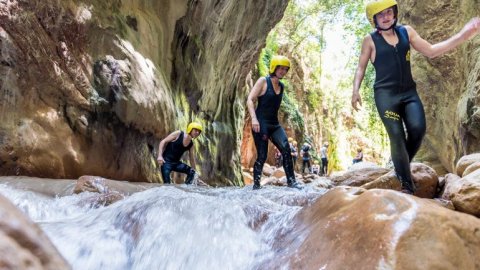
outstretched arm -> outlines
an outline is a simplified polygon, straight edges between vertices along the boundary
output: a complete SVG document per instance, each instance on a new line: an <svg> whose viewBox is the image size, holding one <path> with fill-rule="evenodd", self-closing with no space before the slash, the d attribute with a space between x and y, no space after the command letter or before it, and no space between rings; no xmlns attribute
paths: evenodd
<svg viewBox="0 0 480 270"><path fill-rule="evenodd" d="M373 42L370 35L367 35L364 39L362 45L358 66L355 73L353 85L353 89L351 103L353 108L358 112L358 105L362 106L361 96L360 98L359 90L362 82L364 78L365 72L368 62L371 57L373 48L372 44Z"/></svg>
<svg viewBox="0 0 480 270"><path fill-rule="evenodd" d="M174 132L173 132L170 134L160 142L158 152L157 162L161 165L165 162L163 156L163 152L165 148L165 147L168 143L173 141L177 139L179 136L181 131L179 130Z"/></svg>
<svg viewBox="0 0 480 270"><path fill-rule="evenodd" d="M427 41L422 38L411 26L406 26L409 36L410 42L413 48L422 54L430 58L434 58L440 56L453 49L474 36L480 33L480 17L475 17L468 22L459 33L456 34L446 40L432 45Z"/></svg>
<svg viewBox="0 0 480 270"><path fill-rule="evenodd" d="M260 126L255 112L254 103L257 99L262 93L267 80L263 77L259 78L251 90L247 99L247 104L248 110L252 119L252 128L254 132L259 132L260 130Z"/></svg>

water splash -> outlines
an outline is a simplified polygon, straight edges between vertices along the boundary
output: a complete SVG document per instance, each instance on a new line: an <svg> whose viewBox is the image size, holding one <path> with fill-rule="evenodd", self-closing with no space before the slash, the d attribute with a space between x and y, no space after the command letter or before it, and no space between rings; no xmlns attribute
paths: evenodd
<svg viewBox="0 0 480 270"><path fill-rule="evenodd" d="M95 193L85 193L58 198L52 198L25 191L14 190L0 184L0 193L4 194L40 225L74 269L262 269L264 263L275 258L274 245L279 241L291 230L293 217L303 205L310 203L321 195L322 191L307 189L300 191L287 188L269 187L253 192L250 187L240 188L209 188L189 185L164 186L137 193L118 202L105 207L90 202L99 196Z"/></svg>

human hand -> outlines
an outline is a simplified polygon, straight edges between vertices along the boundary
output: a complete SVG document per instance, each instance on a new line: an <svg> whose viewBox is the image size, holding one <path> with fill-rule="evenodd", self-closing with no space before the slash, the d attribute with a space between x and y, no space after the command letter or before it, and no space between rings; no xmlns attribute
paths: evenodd
<svg viewBox="0 0 480 270"><path fill-rule="evenodd" d="M354 111L358 111L359 109L358 105L359 105L360 107L362 106L362 102L361 97L359 93L359 92L354 91L352 95L351 103L353 108L356 110ZM357 106L357 102L358 104Z"/></svg>
<svg viewBox="0 0 480 270"><path fill-rule="evenodd" d="M256 119L252 119L252 130L257 133L260 132L260 125L258 120Z"/></svg>
<svg viewBox="0 0 480 270"><path fill-rule="evenodd" d="M165 163L165 161L163 157L164 156L159 156L157 159L158 164L161 166Z"/></svg>
<svg viewBox="0 0 480 270"><path fill-rule="evenodd" d="M478 17L474 17L476 18L472 18L463 28L461 32L463 37L467 40L480 33L480 18Z"/></svg>

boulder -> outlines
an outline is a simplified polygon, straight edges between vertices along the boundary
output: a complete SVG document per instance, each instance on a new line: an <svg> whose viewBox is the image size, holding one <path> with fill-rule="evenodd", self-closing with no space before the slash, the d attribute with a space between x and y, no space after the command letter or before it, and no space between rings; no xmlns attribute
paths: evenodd
<svg viewBox="0 0 480 270"><path fill-rule="evenodd" d="M22 269L37 270L47 270L70 269L69 265L45 234L38 226L26 217L23 213L4 197L0 195L0 231L0 268L7 270Z"/></svg>
<svg viewBox="0 0 480 270"><path fill-rule="evenodd" d="M267 268L276 269L288 264L291 269L442 269L480 269L480 257L473 254L480 254L480 220L474 217L447 209L431 201L388 190L373 190L363 191L357 188L338 187L331 190L321 197L312 205L301 210L279 246L275 248L275 259L267 263Z"/></svg>

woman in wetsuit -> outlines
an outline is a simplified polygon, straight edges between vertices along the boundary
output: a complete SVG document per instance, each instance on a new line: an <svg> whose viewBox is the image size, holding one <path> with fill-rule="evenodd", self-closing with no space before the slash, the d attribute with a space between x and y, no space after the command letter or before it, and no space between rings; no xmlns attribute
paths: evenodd
<svg viewBox="0 0 480 270"><path fill-rule="evenodd" d="M278 121L278 113L282 99L284 90L284 86L280 81L286 74L290 67L290 63L289 59L283 56L274 56L271 61L269 70L270 76L259 78L252 89L247 99L247 107L252 119L252 127L253 135L257 152L257 159L254 165L254 182L253 189L261 189L260 182L263 166L267 158L269 139L279 149L283 158L283 165L286 175L288 187L301 188L295 178L290 147L286 133ZM254 102L258 100L257 109L254 108Z"/></svg>
<svg viewBox="0 0 480 270"><path fill-rule="evenodd" d="M185 182L185 184L192 184L194 178L196 173L195 168L195 163L193 149L193 139L197 138L202 131L202 127L200 123L195 122L191 122L187 127L186 133L180 130L175 131L170 134L160 142L157 161L161 167L160 168L164 184L171 184L171 179L170 175L172 171L183 173L187 175ZM189 158L191 167L180 161L185 151L189 151Z"/></svg>
<svg viewBox="0 0 480 270"><path fill-rule="evenodd" d="M376 106L390 139L391 153L397 177L401 183L403 192L413 194L415 189L410 170L410 163L417 152L420 146L426 130L425 116L423 106L417 92L415 83L412 77L410 66L410 46L425 56L432 58L442 55L451 50L480 32L480 19L476 17L469 21L460 32L446 40L433 45L423 39L419 35L410 25L397 25L398 6L396 0L378 0L369 3L366 8L368 20L376 30L364 38L361 51L358 67L355 74L352 98L351 102L354 109L358 110L357 105L361 105L361 99L359 93L360 86L369 60L373 63L376 73L374 88L374 94Z"/></svg>

